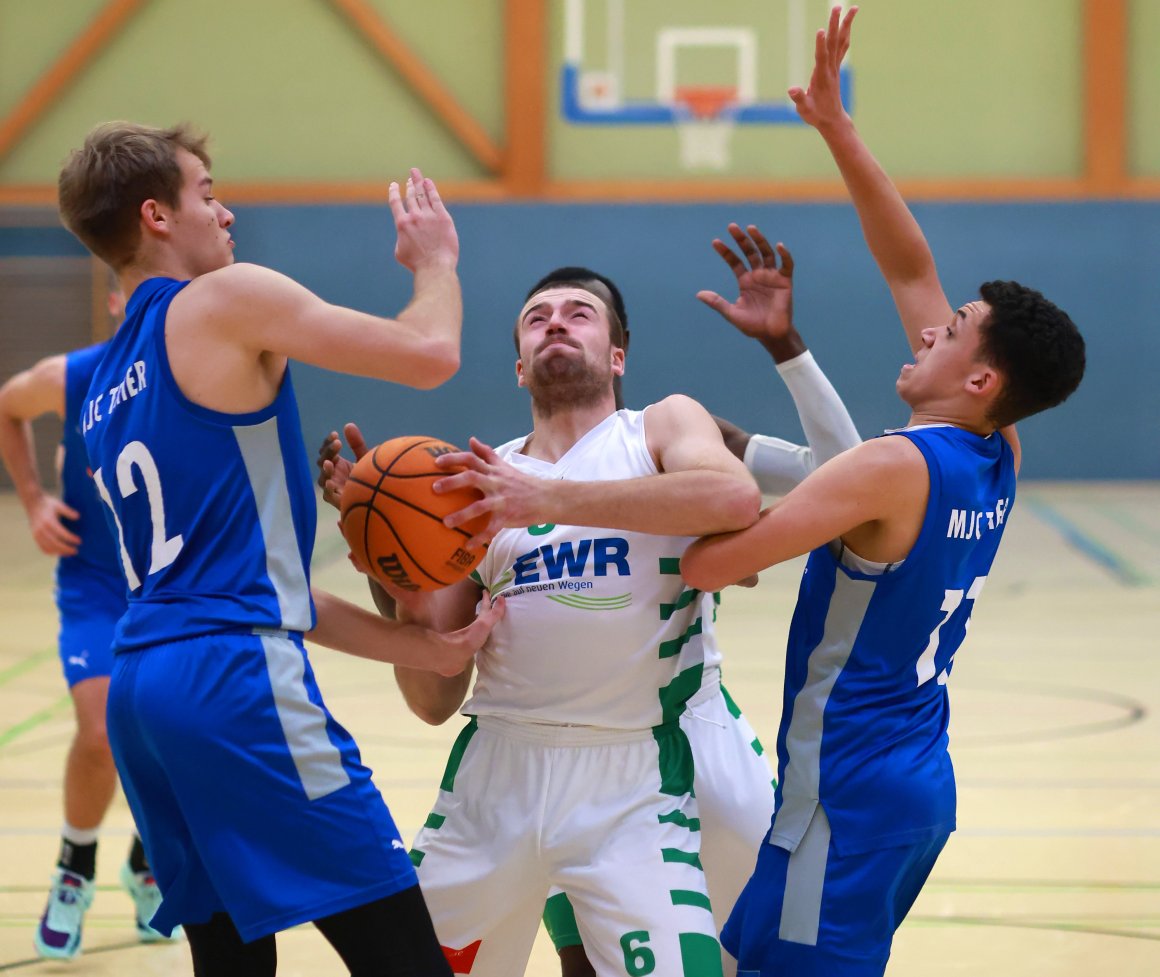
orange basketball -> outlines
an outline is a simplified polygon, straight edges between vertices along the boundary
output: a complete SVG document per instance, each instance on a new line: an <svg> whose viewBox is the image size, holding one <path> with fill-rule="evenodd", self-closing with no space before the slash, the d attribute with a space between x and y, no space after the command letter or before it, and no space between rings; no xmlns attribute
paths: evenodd
<svg viewBox="0 0 1160 977"><path fill-rule="evenodd" d="M407 590L431 591L453 584L466 576L483 556L484 550L467 551L467 540L487 525L486 515L458 528L447 528L441 520L482 497L478 491L470 488L437 495L432 490L432 483L462 469L444 470L435 467L437 457L461 450L435 437L408 436L387 440L365 454L354 466L341 495L341 527L351 550L380 582L389 582Z"/></svg>

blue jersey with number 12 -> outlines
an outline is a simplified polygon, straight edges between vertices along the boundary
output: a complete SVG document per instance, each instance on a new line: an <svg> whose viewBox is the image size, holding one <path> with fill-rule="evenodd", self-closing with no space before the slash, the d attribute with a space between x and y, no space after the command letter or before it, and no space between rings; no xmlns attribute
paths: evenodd
<svg viewBox="0 0 1160 977"><path fill-rule="evenodd" d="M782 719L779 731L777 809L769 842L794 851L820 803L829 819L835 849L844 856L890 847L927 843L955 829L956 794L947 736L949 709L946 684L954 656L966 634L970 615L992 565L1015 493L1014 455L999 432L985 438L949 425L931 425L889 433L910 440L923 454L930 477L929 501L918 539L904 562L892 568L868 564L826 546L811 552L802 581L788 642Z"/></svg>
<svg viewBox="0 0 1160 977"><path fill-rule="evenodd" d="M266 628L303 632L313 627L314 611L309 592L309 567L317 517L312 482L288 368L275 401L261 410L246 414L225 414L197 405L183 395L173 377L166 352L165 321L170 302L189 283L155 277L140 284L128 302L125 319L97 369L84 404L81 425L96 486L110 513L129 590L129 607L118 628L114 650L121 652L206 634Z"/></svg>

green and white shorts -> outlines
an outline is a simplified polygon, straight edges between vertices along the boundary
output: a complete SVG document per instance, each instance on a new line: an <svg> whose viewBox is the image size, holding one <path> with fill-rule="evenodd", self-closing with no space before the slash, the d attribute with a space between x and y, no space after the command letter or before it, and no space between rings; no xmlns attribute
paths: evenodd
<svg viewBox="0 0 1160 977"><path fill-rule="evenodd" d="M771 768L755 732L723 686L706 686L689 701L679 721L690 743L694 761L694 788L699 811L701 857L718 933L753 870L757 853L770 824L774 809L774 782ZM554 888L545 907L544 921L557 950L583 942L566 894ZM735 969L735 963L726 957L726 973Z"/></svg>
<svg viewBox="0 0 1160 977"><path fill-rule="evenodd" d="M510 977L524 972L548 894L554 887L568 894L589 959L600 977L644 977L649 974L720 977L721 956L700 854L697 803L692 794L693 762L687 736L676 723L643 732L547 725L483 716L471 719L454 745L434 810L415 839L412 855L437 934L456 971L478 977Z"/></svg>

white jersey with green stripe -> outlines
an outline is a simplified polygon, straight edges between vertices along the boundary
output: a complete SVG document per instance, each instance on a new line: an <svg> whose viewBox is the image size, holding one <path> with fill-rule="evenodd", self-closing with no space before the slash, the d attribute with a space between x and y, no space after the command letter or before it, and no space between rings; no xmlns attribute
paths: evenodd
<svg viewBox="0 0 1160 977"><path fill-rule="evenodd" d="M679 575L679 560L693 538L655 535L611 529L548 524L500 531L472 576L494 596L504 595L508 609L477 658L478 676L471 696L461 711L471 715L497 715L543 723L573 724L620 729L642 729L677 721L686 701L704 685L718 683L720 656L714 635L716 596L687 588ZM589 431L557 462L550 463L521 454L527 436L498 447L500 456L522 471L539 477L583 481L620 480L659 474L645 439L646 411L618 410Z"/></svg>

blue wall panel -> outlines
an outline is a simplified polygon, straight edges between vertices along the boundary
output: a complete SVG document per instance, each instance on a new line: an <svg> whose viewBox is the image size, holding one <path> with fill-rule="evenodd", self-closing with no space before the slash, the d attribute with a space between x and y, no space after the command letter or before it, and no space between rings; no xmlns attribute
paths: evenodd
<svg viewBox="0 0 1160 977"><path fill-rule="evenodd" d="M466 314L462 370L437 391L421 392L297 365L295 379L310 449L328 430L355 419L373 441L404 433L430 433L464 444L470 433L495 443L526 432L530 416L526 393L515 386L511 328L527 288L547 270L563 264L587 264L618 280L627 299L633 339L624 386L629 406L641 406L672 392L685 392L746 428L796 439L801 435L792 405L764 352L695 300L696 290L709 287L731 296L732 276L709 246L731 220L756 223L792 249L797 261L796 312L799 328L846 400L864 437L905 422L908 413L892 389L899 367L910 357L889 296L866 250L854 212L848 204L743 205L456 205ZM1153 323L1160 308L1160 202L1083 202L1079 203L929 204L914 207L937 257L951 303L968 301L987 278L1010 277L1041 289L1070 312L1088 341L1088 373L1078 393L1064 406L1023 423L1026 476L1041 478L1160 478L1160 332ZM280 269L332 301L390 315L398 312L410 296L410 276L393 261L394 232L386 206L331 205L237 207L237 257ZM79 253L76 245L63 230L0 229L0 256Z"/></svg>
<svg viewBox="0 0 1160 977"><path fill-rule="evenodd" d="M797 262L796 317L804 336L844 397L863 435L905 423L907 412L892 390L894 378L909 354L886 289L868 255L849 205L461 205L453 208L461 238L465 310L463 369L451 382L434 392L417 392L300 366L294 371L309 441L347 420L356 420L373 441L404 433L431 433L463 444L470 433L495 443L525 432L530 423L526 393L515 386L511 328L527 287L546 271L561 264L587 264L618 280L626 297L633 337L624 389L630 406L640 406L674 391L685 392L749 429L796 438L801 435L792 406L763 352L693 298L703 286L729 294L732 277L708 244L732 220L755 223L793 249ZM1070 204L933 204L914 207L937 257L951 303L967 302L986 278L1009 277L1041 289L1070 312L1088 341L1088 373L1082 387L1067 404L1022 424L1026 476L1041 478L1160 478L1160 387L1160 333L1152 323L1160 306L1160 279L1153 267L1160 250L1160 204L1086 202ZM391 258L394 238L388 211L381 206L238 207L237 256L284 270L329 299L392 315L408 300L410 280Z"/></svg>

